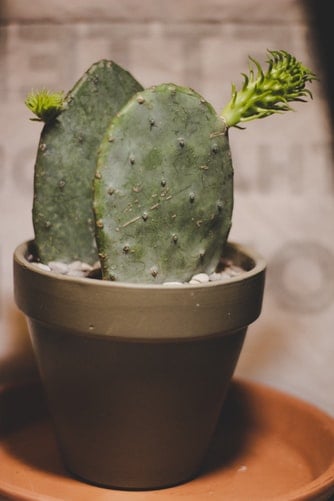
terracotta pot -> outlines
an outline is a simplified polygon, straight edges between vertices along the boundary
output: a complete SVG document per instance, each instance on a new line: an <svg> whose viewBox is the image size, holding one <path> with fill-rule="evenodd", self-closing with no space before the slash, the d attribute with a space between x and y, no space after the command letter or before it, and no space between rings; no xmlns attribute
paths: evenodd
<svg viewBox="0 0 334 501"><path fill-rule="evenodd" d="M242 347L247 328L261 313L266 262L251 250L230 243L229 252L236 264L244 266L247 271L225 282L215 282L203 285L166 286L117 283L94 279L74 278L40 270L26 259L29 243L24 243L16 249L14 257L14 286L16 303L28 318L33 346L65 466L75 475L93 484L125 489L155 489L182 483L192 478L199 472L217 425L219 414Z"/></svg>

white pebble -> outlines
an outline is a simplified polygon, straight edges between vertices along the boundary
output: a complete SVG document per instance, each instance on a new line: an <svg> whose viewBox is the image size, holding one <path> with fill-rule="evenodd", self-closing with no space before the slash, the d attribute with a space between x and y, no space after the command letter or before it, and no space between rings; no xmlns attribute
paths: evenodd
<svg viewBox="0 0 334 501"><path fill-rule="evenodd" d="M88 264L89 263L82 262L81 265L81 270L85 272L91 271L93 268L94 267Z"/></svg>
<svg viewBox="0 0 334 501"><path fill-rule="evenodd" d="M68 274L68 276L77 277L86 277L86 272L83 271L78 269L69 269Z"/></svg>
<svg viewBox="0 0 334 501"><path fill-rule="evenodd" d="M172 281L170 282L164 282L163 285L166 286L182 286L183 284L182 282Z"/></svg>
<svg viewBox="0 0 334 501"><path fill-rule="evenodd" d="M209 282L209 278L208 274L204 273L201 273L194 275L191 279L189 283L192 284L205 283Z"/></svg>
<svg viewBox="0 0 334 501"><path fill-rule="evenodd" d="M70 263L69 262L68 269L70 270L74 270L78 271L79 269L81 272L82 268L82 262L77 260Z"/></svg>
<svg viewBox="0 0 334 501"><path fill-rule="evenodd" d="M220 273L221 277L221 279L222 281L228 279L229 279L233 276L227 271L227 269L225 270Z"/></svg>
<svg viewBox="0 0 334 501"><path fill-rule="evenodd" d="M218 281L222 280L222 274L220 273L215 272L209 275L209 281Z"/></svg>
<svg viewBox="0 0 334 501"><path fill-rule="evenodd" d="M224 271L231 277L233 277L239 275L242 271L243 270L239 267L235 266L229 266L231 267L227 267Z"/></svg>
<svg viewBox="0 0 334 501"><path fill-rule="evenodd" d="M40 269L46 271L51 271L51 268L47 265L42 263L38 263L34 262L35 263L31 263L33 264Z"/></svg>
<svg viewBox="0 0 334 501"><path fill-rule="evenodd" d="M68 265L62 262L54 261L52 261L48 263L48 265L52 271L62 274L67 274L68 272Z"/></svg>

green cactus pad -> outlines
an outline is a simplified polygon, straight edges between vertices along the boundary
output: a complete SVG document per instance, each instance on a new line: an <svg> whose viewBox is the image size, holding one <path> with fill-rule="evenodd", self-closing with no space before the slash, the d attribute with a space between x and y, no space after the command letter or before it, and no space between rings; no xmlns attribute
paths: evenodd
<svg viewBox="0 0 334 501"><path fill-rule="evenodd" d="M226 127L210 104L193 90L171 84L163 84L139 93L132 98L113 120L101 145L94 185L94 206L96 221L96 237L104 278L126 282L159 283L167 281L186 281L195 273L201 271L211 272L215 269L231 226L233 199L233 170Z"/></svg>
<svg viewBox="0 0 334 501"><path fill-rule="evenodd" d="M92 205L92 183L96 166L97 151L102 138L111 119L128 100L131 96L143 87L126 71L111 61L102 60L93 64L67 95L65 99L65 106L56 119L46 123L41 134L35 168L33 216L36 245L40 260L44 262L55 260L67 262L78 259L92 264L98 259L94 233L94 219Z"/></svg>

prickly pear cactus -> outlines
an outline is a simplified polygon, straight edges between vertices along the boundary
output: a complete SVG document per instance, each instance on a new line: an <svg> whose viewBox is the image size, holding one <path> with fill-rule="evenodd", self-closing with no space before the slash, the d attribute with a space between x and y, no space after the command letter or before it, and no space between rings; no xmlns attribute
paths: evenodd
<svg viewBox="0 0 334 501"><path fill-rule="evenodd" d="M233 203L233 172L226 126L209 103L193 90L170 84L163 84L136 94L113 120L100 148L94 185L94 206L96 221L96 237L104 278L129 282L158 283L166 281L185 281L198 271L213 271L217 264L230 229Z"/></svg>
<svg viewBox="0 0 334 501"><path fill-rule="evenodd" d="M111 61L101 60L91 66L66 97L63 109L56 118L46 122L41 134L35 168L33 215L33 221L37 251L42 262L57 260L67 262L79 259L92 264L98 259L94 235L94 219L92 205L92 185L96 164L97 151L103 135L111 119L135 92L139 91L142 87L129 73Z"/></svg>
<svg viewBox="0 0 334 501"><path fill-rule="evenodd" d="M35 169L33 217L37 250L42 262L82 260L92 264L99 256L104 279L128 282L159 283L166 281L187 281L195 272L213 272L223 251L230 230L233 204L233 173L228 136L230 127L242 128L243 123L291 110L290 103L313 97L306 85L317 79L314 73L285 50L269 51L266 72L255 59L249 57L249 74L242 73L244 81L240 90L233 83L231 98L219 116L208 102L193 90L172 84L164 84L144 90L132 76L114 63L103 60L94 64L63 100L62 93L50 93L47 89L26 98L27 107L46 123L41 135Z"/></svg>

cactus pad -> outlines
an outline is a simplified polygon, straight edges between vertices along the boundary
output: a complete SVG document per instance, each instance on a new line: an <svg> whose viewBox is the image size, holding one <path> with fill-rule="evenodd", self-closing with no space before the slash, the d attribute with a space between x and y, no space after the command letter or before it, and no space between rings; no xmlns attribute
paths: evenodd
<svg viewBox="0 0 334 501"><path fill-rule="evenodd" d="M198 271L214 271L230 229L233 203L233 170L226 127L211 105L193 90L171 84L162 84L138 93L126 104L113 120L101 144L94 186L94 208L96 220L96 237L104 278L126 282L160 283L166 281L185 281Z"/></svg>
<svg viewBox="0 0 334 501"><path fill-rule="evenodd" d="M102 60L93 64L67 95L64 108L56 118L45 124L41 134L35 168L33 216L35 235L35 241L40 260L44 262L55 260L67 262L78 259L91 263L98 260L94 235L94 219L92 205L92 185L96 164L97 151L105 131L111 119L135 92L139 91L142 87L129 73L111 61Z"/></svg>

